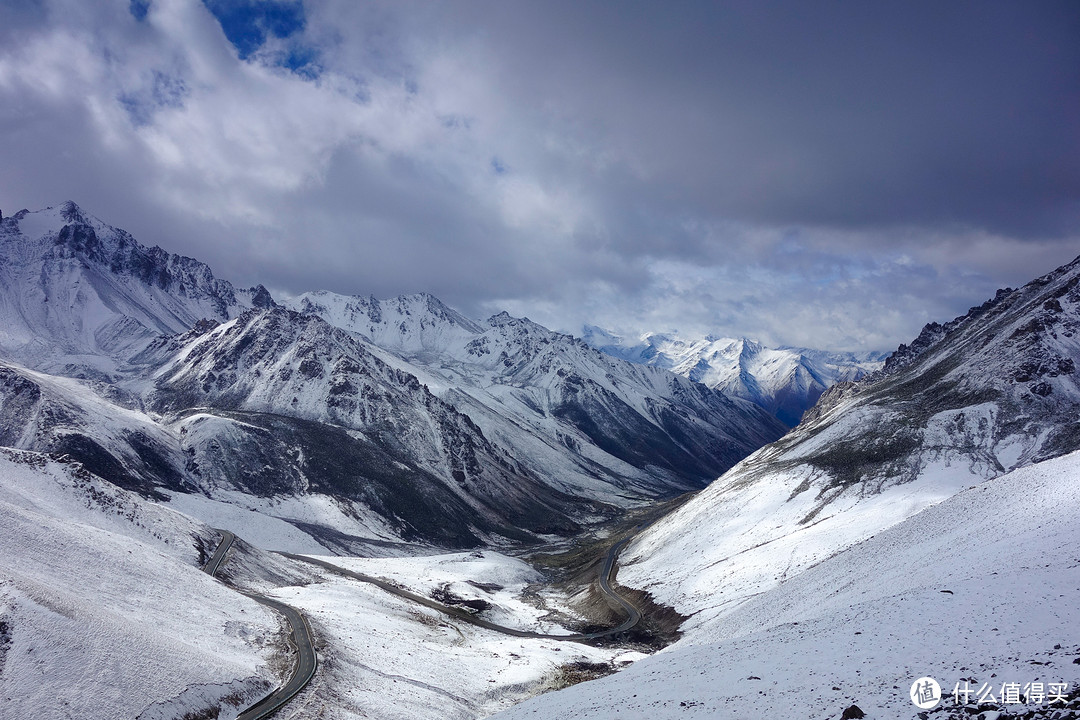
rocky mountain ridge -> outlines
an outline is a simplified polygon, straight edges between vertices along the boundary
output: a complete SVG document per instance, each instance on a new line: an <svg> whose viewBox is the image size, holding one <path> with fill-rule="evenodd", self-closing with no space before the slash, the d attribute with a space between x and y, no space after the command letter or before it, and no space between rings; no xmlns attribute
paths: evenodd
<svg viewBox="0 0 1080 720"><path fill-rule="evenodd" d="M184 332L202 318L226 321L246 309L273 302L265 288L238 289L214 276L208 266L191 258L170 253L158 247L144 247L125 231L109 226L71 202L35 212L23 210L0 221L0 319L0 349L6 357L61 374L108 377L156 336Z"/></svg>
<svg viewBox="0 0 1080 720"><path fill-rule="evenodd" d="M0 312L7 321L1 337L0 434L15 447L66 454L129 489L248 522L289 523L329 548L354 550L403 541L455 547L530 541L544 535L564 535L636 503L701 487L749 452L783 433L783 427L751 403L732 399L662 370L623 363L531 322L501 314L479 324L425 294L380 301L312 292L281 307L262 286L240 291L195 260L148 247L68 203L34 213L22 211L0 221Z"/></svg>
<svg viewBox="0 0 1080 720"><path fill-rule="evenodd" d="M749 456L677 512L644 533L625 555L631 564L619 574L626 582L639 584L701 622L724 615L753 593L765 591L813 564L975 484L1080 449L1080 258L1015 290L1002 290L990 301L949 322L929 325L913 344L901 346L882 370L854 383L840 383L829 390L791 433ZM687 557L697 558L673 574L663 565ZM723 597L700 592L705 585L726 588Z"/></svg>

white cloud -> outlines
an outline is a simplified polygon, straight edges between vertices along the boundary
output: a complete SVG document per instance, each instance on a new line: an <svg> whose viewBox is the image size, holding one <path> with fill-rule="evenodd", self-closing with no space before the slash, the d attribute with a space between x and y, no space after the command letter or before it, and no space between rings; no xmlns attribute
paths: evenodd
<svg viewBox="0 0 1080 720"><path fill-rule="evenodd" d="M772 343L881 348L908 340L925 321L946 319L990 295L998 284L1018 284L1069 259L1076 238L1022 242L1004 231L917 221L825 225L813 212L787 221L754 219L779 188L777 174L812 177L824 188L837 179L825 147L753 144L777 128L775 94L759 109L727 97L714 106L700 69L645 63L634 44L599 27L595 38L572 24L553 34L554 11L533 9L524 34L512 16L522 8L384 3L309 2L303 35L273 40L243 63L211 13L198 0L154 0L143 22L131 17L127 4L46 0L40 12L17 16L0 31L0 124L8 140L0 151L0 200L36 208L70 198L141 240L204 259L224 278L297 292L318 287L380 296L426 289L474 314L506 308L565 330L587 321L630 332L669 328L753 336ZM293 74L275 61L298 45L310 50L317 76ZM718 76L747 103L756 95ZM748 209L741 218L730 210L741 201ZM807 156L821 157L822 166L806 167Z"/></svg>

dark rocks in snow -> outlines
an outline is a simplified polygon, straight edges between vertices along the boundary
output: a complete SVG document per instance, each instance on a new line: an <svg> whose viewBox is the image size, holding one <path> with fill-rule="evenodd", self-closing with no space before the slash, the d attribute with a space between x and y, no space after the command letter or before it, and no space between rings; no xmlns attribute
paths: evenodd
<svg viewBox="0 0 1080 720"><path fill-rule="evenodd" d="M252 306L256 308L265 309L273 308L278 306L264 286L260 284L253 288L252 301Z"/></svg>
<svg viewBox="0 0 1080 720"><path fill-rule="evenodd" d="M909 364L952 332L970 322L986 314L1016 291L1011 288L998 289L994 297L979 306L973 307L965 315L943 324L932 322L924 326L918 337L909 345L901 344L896 351L885 360L882 372L889 373Z"/></svg>
<svg viewBox="0 0 1080 720"><path fill-rule="evenodd" d="M857 720L866 717L865 712L856 705L853 704L844 710L841 716L841 720Z"/></svg>

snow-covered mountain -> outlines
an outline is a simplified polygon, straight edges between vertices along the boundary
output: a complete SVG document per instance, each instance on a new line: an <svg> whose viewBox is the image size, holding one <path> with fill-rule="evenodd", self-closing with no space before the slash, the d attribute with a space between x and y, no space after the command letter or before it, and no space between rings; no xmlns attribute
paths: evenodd
<svg viewBox="0 0 1080 720"><path fill-rule="evenodd" d="M534 698L494 717L498 720L643 718L672 719L819 718L823 720L858 717L870 720L983 718L1049 720L1074 716L1076 705L1050 704L1050 683L1065 683L1064 695L1074 694L1080 680L1080 605L1077 601L1080 573L1076 549L1080 542L1080 454L1075 452L985 481L976 480L953 496L816 563L799 572L789 566L782 548L767 558L775 574L786 574L785 580L751 596L711 575L701 580L698 591L722 602L731 595L723 616L698 625L679 642L615 675ZM915 706L909 696L913 683L922 677L932 677L941 687L941 704L930 714ZM1017 689L1040 684L1043 696L1005 703L1002 686L1014 683ZM668 571L681 573L702 563L693 553ZM723 560L725 565L763 562L766 557L741 555ZM717 527L704 525L696 535L706 549ZM854 705L863 714L843 713Z"/></svg>
<svg viewBox="0 0 1080 720"><path fill-rule="evenodd" d="M534 700L510 712L523 717L835 717L856 703L873 718L914 717L906 688L924 674L943 682L1076 681L1080 639L1076 602L1080 453L1080 259L1017 290L1007 290L952 322L931 325L868 376L850 383L872 360L715 340L689 350L670 338L664 361L625 360L506 313L473 322L427 294L380 300L311 292L278 306L264 290L236 291L196 262L150 249L68 205L2 220L0 275L0 411L0 716L235 717L236 710L281 682L291 663L279 621L262 606L197 570L219 538L204 522L233 530L259 545L301 552L398 555L436 546L495 545L565 536L619 511L702 483L738 463L681 508L640 534L622 553L617 579L688 616L681 642L613 677ZM321 674L291 705L293 715L478 718L563 681L579 666L613 669L622 650L502 635L458 622L366 584L237 543L225 561L230 584L290 603L306 613L317 641ZM530 567L488 549L434 558L337 559L426 595L459 594L514 627L537 629L592 621ZM790 434L761 406L770 387L807 391L835 382ZM738 369L732 398L700 382L711 370L710 358Z"/></svg>
<svg viewBox="0 0 1080 720"><path fill-rule="evenodd" d="M526 539L520 531L565 534L578 529L570 517L587 514L588 503L558 492L521 467L510 452L489 442L468 417L432 394L416 377L381 361L359 339L317 317L277 308L244 313L237 319L193 338L156 372L155 390L147 397L151 408L179 421L182 445L190 456L189 469L204 487L233 487L260 496L318 493L368 506L393 523L399 537L461 546L479 542L474 533ZM203 419L209 406L221 418L208 425Z"/></svg>
<svg viewBox="0 0 1080 720"><path fill-rule="evenodd" d="M586 343L608 354L628 361L667 369L735 397L747 399L766 409L789 427L797 425L804 412L815 404L822 393L837 382L855 381L881 367L885 352L845 353L789 347L769 348L746 338L723 338L712 336L685 340L676 333L646 334L635 342L594 326L585 325L582 336Z"/></svg>
<svg viewBox="0 0 1080 720"><path fill-rule="evenodd" d="M476 324L427 294L384 301L313 293L297 298L286 311L261 287L238 291L197 261L145 246L69 203L34 213L22 211L0 223L0 313L5 321L0 339L0 439L17 448L66 454L122 486L239 523L258 537L280 536L289 548L368 548L370 543L412 541L448 546L533 540L539 535L571 533L628 505L701 487L757 447L780 436L785 429L757 407L660 370L615 360L575 340L504 313Z"/></svg>
<svg viewBox="0 0 1080 720"><path fill-rule="evenodd" d="M214 277L207 266L195 260L138 244L128 233L108 225L69 202L34 212L23 210L0 221L0 351L7 357L41 369L69 375L107 376L157 335L184 332L200 319L228 320L247 308L272 302L264 287L240 290Z"/></svg>
<svg viewBox="0 0 1080 720"><path fill-rule="evenodd" d="M316 315L393 353L390 363L403 362L431 391L472 418L489 439L509 448L520 462L564 491L612 502L611 487L631 496L660 494L699 487L721 468L729 467L748 452L783 433L784 428L750 403L714 392L665 370L627 363L610 357L569 336L502 312L481 323L471 322L429 295L406 296L384 301L324 293L308 293L286 303L296 311Z"/></svg>
<svg viewBox="0 0 1080 720"><path fill-rule="evenodd" d="M834 385L793 432L747 458L685 506L643 534L625 553L624 581L647 588L700 623L724 615L754 593L763 592L829 556L973 485L1012 470L1080 449L1080 278L1080 258L1016 290L1001 290L995 298L948 323L928 325L914 344L900 347L880 371L858 382Z"/></svg>

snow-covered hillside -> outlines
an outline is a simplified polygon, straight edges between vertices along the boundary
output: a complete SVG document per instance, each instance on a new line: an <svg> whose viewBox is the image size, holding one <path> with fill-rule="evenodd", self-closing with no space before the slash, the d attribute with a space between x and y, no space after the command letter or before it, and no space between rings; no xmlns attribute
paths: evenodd
<svg viewBox="0 0 1080 720"><path fill-rule="evenodd" d="M108 378L126 360L157 335L184 332L201 318L229 319L248 307L270 303L269 295L261 286L248 290L236 290L227 282L214 278L209 268L198 261L139 244L132 236L82 211L74 202L34 212L24 210L0 220L0 349L6 357L38 369L60 374Z"/></svg>
<svg viewBox="0 0 1080 720"><path fill-rule="evenodd" d="M682 641L616 675L537 698L496 716L500 720L535 718L804 718L835 720L854 703L872 720L925 719L908 695L914 681L927 675L939 683L945 695L941 707L974 717L979 711L976 694L985 683L994 699L1000 699L1003 684L1068 683L1071 692L1080 680L1080 605L1076 602L1080 578L1080 525L1080 452L973 484L952 497L815 564L729 608L726 614L700 623ZM781 573L786 569L783 550L768 555L733 557L727 561ZM1008 705L1013 718L1038 709L1041 717L1058 717L1045 701ZM658 573L686 575L701 570L699 558L691 555L685 563L655 568ZM956 708L952 694L956 686L971 688L970 709ZM716 595L740 592L715 578L709 592ZM705 549L713 528L697 535Z"/></svg>
<svg viewBox="0 0 1080 720"><path fill-rule="evenodd" d="M204 334L193 333L180 352L156 373L156 389L148 398L153 409L180 419L181 442L190 456L188 471L200 477L202 486L235 488L260 497L319 493L359 505L353 512L360 515L366 505L387 519L402 538L469 547L496 535L520 540L529 533L569 533L576 529L572 516L588 514L588 505L552 489L522 468L511 454L489 442L470 419L432 394L412 375L388 365L370 352L366 343L316 317L276 308L249 312ZM190 409L209 407L231 422L182 421Z"/></svg>
<svg viewBox="0 0 1080 720"><path fill-rule="evenodd" d="M676 333L647 334L634 342L593 326L584 326L582 338L585 342L611 355L628 361L667 369L735 397L749 400L764 408L790 427L797 424L805 411L814 405L822 393L836 383L854 381L881 368L884 352L842 353L791 347L769 348L746 338L733 339L710 336L685 340Z"/></svg>
<svg viewBox="0 0 1080 720"><path fill-rule="evenodd" d="M184 476L185 459L176 435L140 409L137 400L109 385L50 375L0 361L0 445L22 449L69 455L100 476L123 488L162 498L161 489L190 490L195 488Z"/></svg>
<svg viewBox="0 0 1080 720"><path fill-rule="evenodd" d="M229 718L279 681L276 666L278 620L267 610L202 573L199 568L217 542L214 532L187 517L146 501L91 474L77 464L56 461L40 454L0 448L0 719L83 717L122 720L162 720L220 710L214 717Z"/></svg>
<svg viewBox="0 0 1080 720"><path fill-rule="evenodd" d="M694 617L695 626L733 611L744 599L769 589L834 554L967 487L1013 469L1080 449L1080 388L1075 368L1080 359L1080 259L1016 290L1000 292L996 298L943 326L929 325L913 350L903 347L882 371L858 383L835 385L792 433L746 459L675 513L648 530L623 555L622 581L649 590L659 599Z"/></svg>

